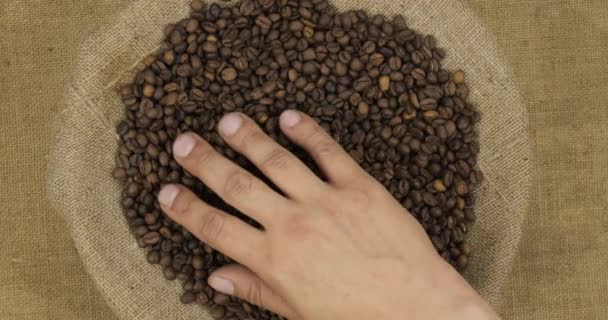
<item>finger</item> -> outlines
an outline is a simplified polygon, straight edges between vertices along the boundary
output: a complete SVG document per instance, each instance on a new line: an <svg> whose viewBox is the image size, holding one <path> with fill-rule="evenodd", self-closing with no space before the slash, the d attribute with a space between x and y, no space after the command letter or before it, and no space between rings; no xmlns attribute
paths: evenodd
<svg viewBox="0 0 608 320"><path fill-rule="evenodd" d="M218 153L208 143L198 136L192 133L187 133L178 137L173 146L173 152L176 159L184 168L202 180L207 186L213 190L225 201L240 211L248 215L267 227L277 212L285 209L288 200L274 191L267 185L253 175Z"/></svg>
<svg viewBox="0 0 608 320"><path fill-rule="evenodd" d="M198 197L185 187L176 185L165 185L159 193L158 198L162 210L177 223L183 226L199 239L214 248L234 259L246 265L256 265L254 257L259 256L259 252L263 247L263 233L240 220L228 214L201 201Z"/></svg>
<svg viewBox="0 0 608 320"><path fill-rule="evenodd" d="M363 171L357 163L344 151L340 145L336 142L312 119L303 113L293 110L287 110L280 116L280 125L282 130L289 138L307 151L313 158L330 181L336 185L346 185L354 179L362 175Z"/></svg>
<svg viewBox="0 0 608 320"><path fill-rule="evenodd" d="M318 193L326 186L322 181L295 156L272 139L267 134L261 130L259 126L249 118L244 115L237 113L232 113L224 117L220 122L219 127L219 131L227 143L231 145L237 151L245 156L254 164L284 192L291 198L302 198L313 192Z"/></svg>
<svg viewBox="0 0 608 320"><path fill-rule="evenodd" d="M295 313L289 305L278 295L271 289L254 273L245 267L238 265L229 265L216 270L209 278L209 285L216 290L229 295L233 295L255 305L282 315L290 319L295 318Z"/></svg>

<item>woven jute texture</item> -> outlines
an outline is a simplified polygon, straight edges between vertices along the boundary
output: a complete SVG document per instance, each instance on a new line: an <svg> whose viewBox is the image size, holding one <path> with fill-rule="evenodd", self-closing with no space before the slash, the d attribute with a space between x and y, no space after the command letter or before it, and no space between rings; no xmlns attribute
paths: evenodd
<svg viewBox="0 0 608 320"><path fill-rule="evenodd" d="M48 187L51 200L65 217L85 266L109 304L122 319L209 319L209 315L197 306L183 306L177 302L181 286L163 279L159 269L146 263L143 251L138 248L129 232L119 207L119 185L110 178L116 147L115 123L122 117L121 104L116 94L116 85L128 81L141 59L157 48L164 24L184 18L189 7L185 1L156 1L143 0L134 2L105 27L88 39L82 46L73 82L68 85L64 108L56 120L57 134L51 145ZM513 258L520 238L530 179L530 144L527 126L527 114L492 38L471 12L455 1L412 0L408 1L352 1L340 0L333 3L341 10L361 8L371 13L404 14L412 27L424 33L434 34L448 53L447 67L466 69L472 93L471 100L478 104L484 119L479 127L481 149L479 163L486 177L485 182L477 194L478 222L470 235L475 252L466 276L475 288L494 306L498 306L504 281L511 268Z"/></svg>

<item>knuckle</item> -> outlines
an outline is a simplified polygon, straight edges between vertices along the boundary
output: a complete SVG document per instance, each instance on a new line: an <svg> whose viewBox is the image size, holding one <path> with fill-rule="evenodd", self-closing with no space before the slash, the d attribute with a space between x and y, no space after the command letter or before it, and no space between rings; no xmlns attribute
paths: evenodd
<svg viewBox="0 0 608 320"><path fill-rule="evenodd" d="M198 172L200 173L204 172L205 169L210 161L213 161L213 157L215 153L215 151L210 147L200 147L196 155L195 164Z"/></svg>
<svg viewBox="0 0 608 320"><path fill-rule="evenodd" d="M263 168L274 169L286 169L289 161L290 156L288 152L284 150L279 148L275 148L269 153L265 157L262 161L260 166Z"/></svg>
<svg viewBox="0 0 608 320"><path fill-rule="evenodd" d="M319 140L323 137L325 133L322 128L319 127L315 125L309 125L305 132L304 133L304 139L309 142L314 143Z"/></svg>
<svg viewBox="0 0 608 320"><path fill-rule="evenodd" d="M306 139L309 143L311 147L311 151L313 156L325 156L333 154L340 150L340 148L337 143L333 140L319 127L315 127L310 129L306 135Z"/></svg>
<svg viewBox="0 0 608 320"><path fill-rule="evenodd" d="M366 209L370 202L370 195L367 193L363 191L359 190L351 190L346 193L347 200L348 198L348 203L355 207L364 209L365 207Z"/></svg>
<svg viewBox="0 0 608 320"><path fill-rule="evenodd" d="M251 303L260 307L265 308L263 292L260 281L252 281L247 287L245 294L245 299L249 301Z"/></svg>
<svg viewBox="0 0 608 320"><path fill-rule="evenodd" d="M225 220L221 213L217 211L212 210L203 216L201 223L199 228L201 237L208 242L212 243L218 241L221 237L225 224Z"/></svg>
<svg viewBox="0 0 608 320"><path fill-rule="evenodd" d="M234 198L239 197L251 191L252 186L253 182L253 178L249 175L241 172L234 172L228 176L225 182L224 189L224 195L230 198Z"/></svg>
<svg viewBox="0 0 608 320"><path fill-rule="evenodd" d="M250 128L248 125L246 130L243 130L243 138L240 140L239 147L245 150L260 144L267 136L259 130L256 128Z"/></svg>
<svg viewBox="0 0 608 320"><path fill-rule="evenodd" d="M313 147L314 152L314 156L319 157L324 157L331 156L337 154L340 150L339 146L332 140L330 138L324 137L324 139L317 141L315 145Z"/></svg>

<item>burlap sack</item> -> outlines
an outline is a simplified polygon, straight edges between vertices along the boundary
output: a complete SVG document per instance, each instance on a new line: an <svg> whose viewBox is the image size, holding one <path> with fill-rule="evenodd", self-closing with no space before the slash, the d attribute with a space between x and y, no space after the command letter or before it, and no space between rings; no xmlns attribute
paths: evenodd
<svg viewBox="0 0 608 320"><path fill-rule="evenodd" d="M123 107L115 91L115 85L129 81L142 58L157 49L164 25L185 17L189 9L187 0L137 0L106 27L95 34L83 44L73 81L67 89L65 105L56 122L56 134L50 155L48 187L51 200L64 215L70 227L77 248L89 273L112 308L122 319L211 319L207 312L196 306L184 306L179 303L180 284L164 280L160 269L147 263L144 252L137 245L129 231L119 205L120 186L110 177L116 149L115 123L123 116ZM530 177L530 152L526 113L506 67L492 37L469 10L456 0L437 1L431 0L333 0L339 9L363 8L372 13L403 14L411 26L424 33L434 34L448 53L446 67L466 69L472 99L482 111L483 118L479 128L481 143L480 165L487 178L477 194L478 221L469 236L475 251L465 277L495 308L500 305L502 286L509 271L520 239L524 213L526 209Z"/></svg>

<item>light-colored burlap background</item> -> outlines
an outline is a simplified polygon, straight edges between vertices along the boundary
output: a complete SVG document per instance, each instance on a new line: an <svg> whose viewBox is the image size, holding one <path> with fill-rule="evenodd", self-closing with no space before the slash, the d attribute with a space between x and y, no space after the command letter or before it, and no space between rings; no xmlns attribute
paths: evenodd
<svg viewBox="0 0 608 320"><path fill-rule="evenodd" d="M534 149L536 154L531 206L528 213L523 245L516 261L514 273L509 277L503 314L505 319L605 319L608 308L606 304L608 258L605 253L608 248L608 201L606 197L608 174L608 133L605 129L608 117L605 111L608 67L608 9L605 1L514 1L489 2L469 0L475 11L498 37L498 42L515 72L515 77L529 108ZM74 69L79 45L94 29L109 22L110 17L127 6L128 2L113 0L59 1L3 1L0 5L0 62L3 71L0 84L0 179L2 183L0 199L4 206L0 215L1 252L0 257L0 317L8 319L115 319L81 266L63 221L45 202L44 181L51 119L58 110L66 83Z"/></svg>

